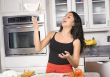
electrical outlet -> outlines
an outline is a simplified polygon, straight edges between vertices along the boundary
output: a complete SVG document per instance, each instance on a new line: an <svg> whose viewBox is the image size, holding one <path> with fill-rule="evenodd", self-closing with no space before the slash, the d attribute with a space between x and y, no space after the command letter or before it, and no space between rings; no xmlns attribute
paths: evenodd
<svg viewBox="0 0 110 77"><path fill-rule="evenodd" d="M107 42L110 42L110 36L107 36Z"/></svg>

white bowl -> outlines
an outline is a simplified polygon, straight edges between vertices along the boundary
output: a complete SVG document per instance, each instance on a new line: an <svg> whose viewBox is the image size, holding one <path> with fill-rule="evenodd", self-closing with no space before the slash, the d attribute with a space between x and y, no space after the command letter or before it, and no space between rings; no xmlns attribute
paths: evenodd
<svg viewBox="0 0 110 77"><path fill-rule="evenodd" d="M38 10L39 6L39 2L37 3L28 3L24 4L25 9L28 11L33 11L34 12Z"/></svg>

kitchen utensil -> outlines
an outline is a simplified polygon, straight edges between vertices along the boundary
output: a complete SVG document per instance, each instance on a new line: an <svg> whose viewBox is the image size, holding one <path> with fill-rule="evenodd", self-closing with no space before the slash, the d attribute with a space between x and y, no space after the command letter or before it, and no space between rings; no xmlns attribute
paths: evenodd
<svg viewBox="0 0 110 77"><path fill-rule="evenodd" d="M34 12L38 10L40 3L39 2L37 3L25 3L24 6L27 11L31 11L32 12L33 11Z"/></svg>

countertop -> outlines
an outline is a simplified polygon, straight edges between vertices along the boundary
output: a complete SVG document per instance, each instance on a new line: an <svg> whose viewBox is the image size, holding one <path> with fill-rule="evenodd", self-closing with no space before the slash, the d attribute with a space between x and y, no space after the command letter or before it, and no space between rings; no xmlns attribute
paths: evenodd
<svg viewBox="0 0 110 77"><path fill-rule="evenodd" d="M85 51L81 54L82 55L80 56L85 58L85 61L110 61L110 45L106 45L104 46L88 46L83 50Z"/></svg>

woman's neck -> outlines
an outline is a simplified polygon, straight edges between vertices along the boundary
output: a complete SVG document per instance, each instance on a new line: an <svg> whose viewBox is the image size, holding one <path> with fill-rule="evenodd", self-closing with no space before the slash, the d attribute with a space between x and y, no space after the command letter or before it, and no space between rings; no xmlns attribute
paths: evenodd
<svg viewBox="0 0 110 77"><path fill-rule="evenodd" d="M61 35L66 35L70 34L70 32L71 28L63 28L61 32L63 34Z"/></svg>

